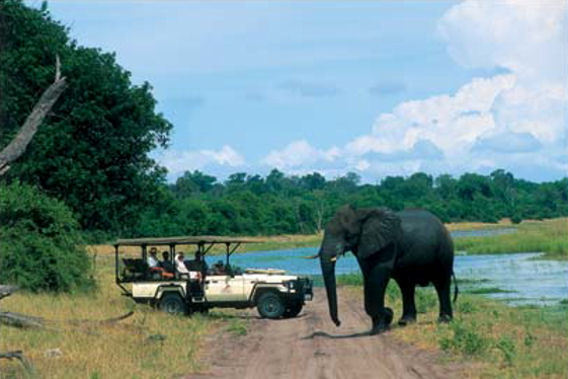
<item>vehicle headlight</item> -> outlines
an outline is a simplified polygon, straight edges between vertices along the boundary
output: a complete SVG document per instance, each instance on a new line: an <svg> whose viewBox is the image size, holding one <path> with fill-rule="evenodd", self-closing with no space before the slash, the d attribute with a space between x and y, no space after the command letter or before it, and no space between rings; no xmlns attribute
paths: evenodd
<svg viewBox="0 0 568 379"><path fill-rule="evenodd" d="M286 285L288 289L294 289L295 287L295 282L293 281L288 281L284 283L286 284L284 285Z"/></svg>

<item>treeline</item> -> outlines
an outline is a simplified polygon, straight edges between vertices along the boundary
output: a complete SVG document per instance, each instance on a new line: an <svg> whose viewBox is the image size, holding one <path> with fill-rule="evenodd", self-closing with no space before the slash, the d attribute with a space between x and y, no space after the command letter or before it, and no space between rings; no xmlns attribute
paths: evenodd
<svg viewBox="0 0 568 379"><path fill-rule="evenodd" d="M406 208L427 208L446 222L465 221L496 222L503 218L510 218L514 223L526 219L537 219L568 216L568 179L539 184L516 178L510 173L503 170L497 170L486 176L468 173L457 178L447 175L433 177L424 173L416 173L408 177L386 177L376 184L361 184L359 175L353 173L331 180L316 172L302 176L286 176L278 170L274 170L265 177L243 173L232 174L225 182L220 182L214 177L198 171L187 172L173 184L163 185L161 201L145 211L139 224L131 231L131 235L235 234L258 235L288 233L314 233L321 229L339 206L349 203L359 207L385 206L397 211Z"/></svg>

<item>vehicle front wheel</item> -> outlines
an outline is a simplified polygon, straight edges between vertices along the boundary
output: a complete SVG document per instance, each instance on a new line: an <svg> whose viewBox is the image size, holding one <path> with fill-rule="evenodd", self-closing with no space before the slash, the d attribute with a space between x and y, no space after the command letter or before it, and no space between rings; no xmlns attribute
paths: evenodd
<svg viewBox="0 0 568 379"><path fill-rule="evenodd" d="M303 307L303 304L301 303L297 303L289 306L285 309L283 316L287 318L292 318L297 316L301 311Z"/></svg>
<svg viewBox="0 0 568 379"><path fill-rule="evenodd" d="M187 306L185 302L181 296L177 293L165 293L160 300L159 305L160 310L170 314L178 315L187 313Z"/></svg>
<svg viewBox="0 0 568 379"><path fill-rule="evenodd" d="M267 292L260 296L257 302L257 309L261 317L265 318L274 319L280 318L285 312L285 308L282 299L276 294L271 292Z"/></svg>

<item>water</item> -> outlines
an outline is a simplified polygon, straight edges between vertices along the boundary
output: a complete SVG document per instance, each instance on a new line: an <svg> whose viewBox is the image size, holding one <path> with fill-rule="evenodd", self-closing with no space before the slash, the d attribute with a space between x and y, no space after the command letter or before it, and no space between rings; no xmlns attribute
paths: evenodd
<svg viewBox="0 0 568 379"><path fill-rule="evenodd" d="M496 287L509 292L483 294L486 296L504 300L513 305L530 304L537 304L542 305L558 303L561 299L568 299L568 262L533 259L542 253L525 253L523 254L474 255L463 255L455 257L454 267L458 282L463 281L459 288L463 291L472 288L492 288ZM319 248L312 247L297 249L236 254L231 257L231 263L244 268L274 268L283 269L290 273L304 275L316 276L321 275L319 260L305 259L304 257L316 254ZM359 272L359 268L356 260L353 255L347 254L338 260L336 267L336 274ZM484 235L502 233L510 233L515 230L511 228L488 231L470 231L468 235ZM208 257L209 266L220 257ZM465 232L453 232L454 237L458 238L463 236ZM483 279L483 282L471 283L471 280Z"/></svg>

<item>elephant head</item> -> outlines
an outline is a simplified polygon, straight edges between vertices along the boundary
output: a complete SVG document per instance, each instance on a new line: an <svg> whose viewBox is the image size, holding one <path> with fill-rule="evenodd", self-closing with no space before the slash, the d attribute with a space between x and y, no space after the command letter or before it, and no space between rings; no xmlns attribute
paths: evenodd
<svg viewBox="0 0 568 379"><path fill-rule="evenodd" d="M333 322L339 327L340 323L337 311L337 300L335 270L336 259L349 250L360 259L366 259L376 254L380 254L382 249L392 243L397 243L401 235L400 219L388 209L374 208L354 209L351 205L346 205L338 210L334 216L325 227L324 236L319 253L320 262L327 295L330 315Z"/></svg>

